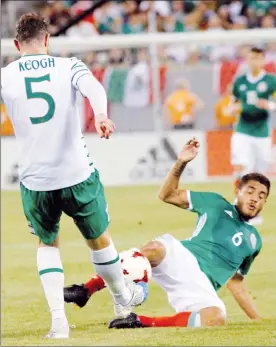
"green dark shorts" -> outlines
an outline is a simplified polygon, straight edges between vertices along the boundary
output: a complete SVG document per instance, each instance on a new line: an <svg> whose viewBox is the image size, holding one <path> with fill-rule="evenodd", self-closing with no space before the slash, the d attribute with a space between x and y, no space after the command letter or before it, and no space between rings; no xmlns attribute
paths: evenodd
<svg viewBox="0 0 276 347"><path fill-rule="evenodd" d="M81 232L85 239L96 239L107 229L109 222L109 216L102 183L100 182L98 170L95 170L88 179L74 186L52 191L33 191L28 189L21 183L21 194L24 212L29 224L32 233L38 236L44 244L52 244L57 236L59 229L59 224L62 212L73 218L75 223Z"/></svg>

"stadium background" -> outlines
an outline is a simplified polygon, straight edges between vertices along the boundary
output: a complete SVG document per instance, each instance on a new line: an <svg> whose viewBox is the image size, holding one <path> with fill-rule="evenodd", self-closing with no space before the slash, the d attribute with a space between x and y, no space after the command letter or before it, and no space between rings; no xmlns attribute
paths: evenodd
<svg viewBox="0 0 276 347"><path fill-rule="evenodd" d="M95 35L107 35L145 33L152 27L150 11L156 12L156 31L161 32L223 31L235 29L258 28L274 28L276 19L276 1L265 1L246 0L242 1L175 1L171 4L167 1L30 1L4 1L2 7L2 37L12 36L15 22L21 13L33 10L38 11L49 18L51 24L50 29L53 36L76 37L89 37ZM170 160L174 158L162 144L165 134L159 136L162 140L150 141L149 131L157 132L156 113L153 104L151 54L149 49L115 49L101 51L90 51L80 56L106 88L109 102L109 115L116 123L118 136L123 144L128 143L128 134L133 143L131 153L126 153L122 164L134 158L133 165L129 167L129 172L113 172L114 182L104 178L105 184L123 184L147 182L151 183L164 173L170 165ZM203 148L206 158L196 167L202 172L201 180L213 177L231 175L232 171L229 161L230 157L230 147L231 127L221 129L216 118L216 105L237 73L245 70L244 61L249 45L209 45L192 45L185 47L176 44L158 47L160 104L159 111L162 115L164 101L168 95L176 89L176 82L182 79L188 80L192 91L202 99L205 107L196 113L194 127L203 139ZM80 101L80 107L84 133L89 134L94 133L93 113L87 101ZM10 181L16 182L15 176L16 158L6 160L2 166L2 187L11 188ZM276 73L276 43L263 44L255 42L267 49L267 71ZM1 136L13 136L13 130L3 105L1 105ZM70 27L64 35L61 29L96 4L98 8L74 26ZM276 152L274 148L270 174L276 174ZM9 158L13 149L9 147L13 141L5 141L3 149L9 152ZM168 130L174 126L162 120L161 128ZM3 66L15 57L2 57ZM70 52L61 49L60 56L71 56ZM276 129L276 116L271 117L272 126ZM166 143L174 147L172 152L176 153L178 149L167 139ZM144 152L135 144L144 142ZM88 147L92 148L93 140L88 137ZM185 130L185 137L193 134ZM126 179L119 179L122 174L126 175ZM276 145L276 135L274 130L274 145ZM119 165L122 170L128 170L123 165ZM195 174L190 171L190 179ZM140 171L133 175L133 170ZM104 166L98 162L100 169ZM120 152L120 144L116 149ZM148 78L141 78L146 74ZM197 10L201 12L196 16Z"/></svg>
<svg viewBox="0 0 276 347"><path fill-rule="evenodd" d="M216 105L224 96L235 75L246 69L244 60L249 47L244 36L245 44L220 44L162 45L157 48L158 71L159 77L157 99L154 78L153 53L151 49L106 49L102 51L88 50L78 55L60 48L60 56L78 56L86 63L106 88L109 102L109 116L116 122L117 132L110 141L99 140L94 132L92 111L87 102L79 99L79 108L87 145L99 169L105 186L119 186L106 189L112 221L111 232L119 250L138 245L165 232L170 232L177 238L189 237L194 226L195 216L162 205L156 198L158 186L171 166L184 142L192 136L197 136L201 143L200 155L186 170L183 180L188 181L191 189L216 191L233 200L232 171L230 164L230 139L233 125L222 126L216 116ZM13 38L15 21L24 13L35 9L50 19L52 36L61 36L65 39L124 34L128 35L145 34L152 30L159 32L218 32L222 34L237 29L274 29L276 21L276 1L237 0L229 1L152 1L96 1L2 1L1 18L2 38ZM261 228L265 249L258 258L248 281L258 305L266 320L260 323L250 324L224 288L220 294L227 306L230 325L224 329L182 333L181 329L168 329L137 332L106 332L106 323L110 318L111 304L107 293L102 293L79 313L68 307L69 320L78 326L68 345L222 345L272 345L276 344L275 327L275 260L275 189L273 188L268 206L264 214L265 223ZM42 294L35 266L35 243L29 234L22 210L18 188L16 143L8 116L1 104L1 117L2 275L2 329L3 345L44 345L40 338L47 325L48 313ZM188 80L192 92L199 96L205 107L195 114L195 122L190 129L174 130L174 125L166 120L163 115L165 98L176 89L176 82ZM66 276L66 284L82 282L91 275L91 265L84 249L83 241L70 220L65 217L62 221L62 253ZM146 314L172 314L162 290L151 284L151 299L138 310ZM266 70L276 74L276 41L269 44L256 40L255 44L266 49ZM274 134L274 145L270 176L276 176L276 118L274 113L271 118ZM2 67L14 60L15 56L1 55ZM79 17L94 6L100 7L77 23ZM76 24L63 33L62 27L69 26L72 22Z"/></svg>

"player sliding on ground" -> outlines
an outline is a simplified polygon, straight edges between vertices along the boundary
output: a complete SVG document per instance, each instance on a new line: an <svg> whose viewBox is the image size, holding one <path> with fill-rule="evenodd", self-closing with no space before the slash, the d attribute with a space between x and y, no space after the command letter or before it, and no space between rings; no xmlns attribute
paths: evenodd
<svg viewBox="0 0 276 347"><path fill-rule="evenodd" d="M236 191L236 205L232 205L220 195L212 192L195 192L179 188L180 177L187 164L196 157L199 147L198 140L192 139L183 148L175 164L169 173L160 190L159 196L162 201L193 212L198 214L197 226L191 238L181 241L177 240L171 234L166 234L143 246L140 251L149 261L152 267L152 279L164 289L168 296L168 301L177 314L170 317L152 317L138 316L133 313L126 318L113 320L110 324L110 328L166 327L173 326L191 327L225 325L226 319L226 312L225 305L216 293L226 282L229 289L240 306L251 319L258 319L259 315L244 283L244 277L248 272L253 261L260 251L262 243L261 238L257 231L248 221L262 210L269 194L270 186L269 180L261 174L252 173L242 177ZM105 284L100 276L96 276L83 285L75 285L64 288L65 302L73 302L82 308L95 292L104 288Z"/></svg>
<svg viewBox="0 0 276 347"><path fill-rule="evenodd" d="M81 93L83 97L87 97L94 111L96 129L100 137L108 139L115 129L113 122L107 118L107 99L104 89L81 60L74 58L61 58L48 55L49 32L47 22L39 14L31 13L22 16L17 24L15 45L22 57L1 70L1 94L14 128L19 150L19 173L23 208L32 233L39 237L39 245L37 253L37 265L42 284L52 317L52 326L47 338L69 338L69 327L64 308L63 290L64 284L64 274L60 255L58 237L59 223L62 212L73 218L91 250L91 260L97 272L105 281L113 297L116 316L128 316L133 307L142 303L145 297L144 288L139 285L126 285L120 264L119 257L108 231L109 218L103 188L98 173L88 152L82 134L76 101L77 93Z"/></svg>
<svg viewBox="0 0 276 347"><path fill-rule="evenodd" d="M276 97L276 76L268 73L264 70L265 64L265 53L261 48L253 47L249 53L247 58L248 68L248 72L238 77L235 81L233 87L233 94L235 103L232 110L240 109L240 117L235 127L235 131L232 136L231 143L231 160L237 185L242 175L251 172L259 172L265 174L268 172L270 161L271 163L272 147L271 128L269 122L269 113L276 110L276 102L271 98ZM258 214L251 222L256 225L262 224L262 218Z"/></svg>

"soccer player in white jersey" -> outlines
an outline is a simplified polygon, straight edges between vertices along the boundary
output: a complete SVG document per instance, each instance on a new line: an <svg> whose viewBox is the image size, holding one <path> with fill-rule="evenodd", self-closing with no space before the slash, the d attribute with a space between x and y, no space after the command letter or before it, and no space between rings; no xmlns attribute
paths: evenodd
<svg viewBox="0 0 276 347"><path fill-rule="evenodd" d="M59 223L62 212L72 217L91 250L91 258L96 270L105 280L114 300L116 316L127 316L134 307L142 303L146 297L146 288L144 284L132 286L125 284L118 254L107 230L109 219L103 186L100 181L99 175L87 150L81 130L79 115L77 111L76 98L78 92L88 98L95 114L95 126L100 137L109 138L115 127L112 121L107 118L107 101L105 91L83 62L75 58L61 58L48 55L48 45L49 39L48 24L38 13L23 14L17 23L15 45L22 57L1 69L1 94L13 125L19 150L19 173L22 201L25 215L32 233L39 237L39 245L37 253L37 265L42 284L52 317L52 326L47 338L69 338L69 327L64 308L63 292L64 282L63 268L60 256L58 237Z"/></svg>

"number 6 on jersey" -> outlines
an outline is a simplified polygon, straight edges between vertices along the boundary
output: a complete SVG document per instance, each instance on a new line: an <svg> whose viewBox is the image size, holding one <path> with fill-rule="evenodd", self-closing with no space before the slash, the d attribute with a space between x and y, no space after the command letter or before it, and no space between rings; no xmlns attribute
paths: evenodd
<svg viewBox="0 0 276 347"><path fill-rule="evenodd" d="M232 237L232 241L234 245L238 247L239 246L240 246L242 242L242 238L243 232L239 232L237 233Z"/></svg>

